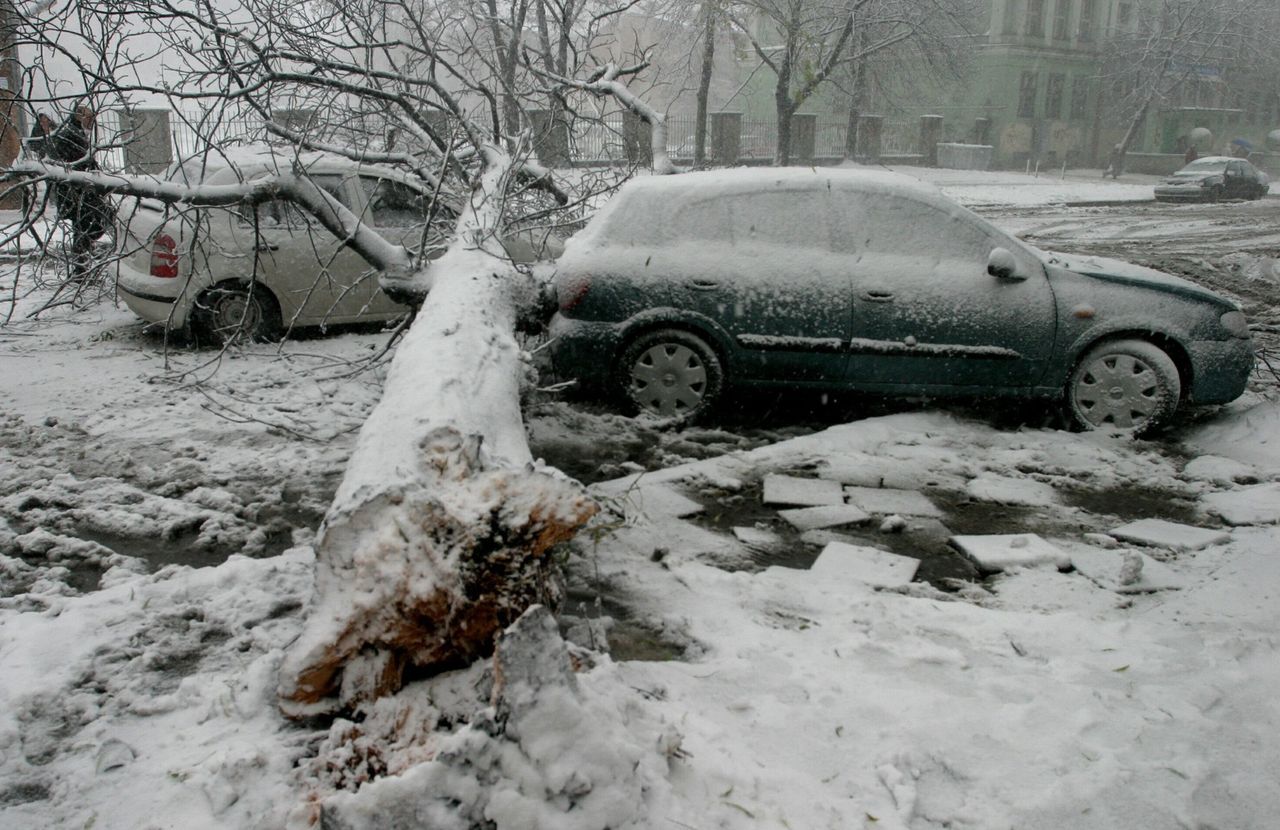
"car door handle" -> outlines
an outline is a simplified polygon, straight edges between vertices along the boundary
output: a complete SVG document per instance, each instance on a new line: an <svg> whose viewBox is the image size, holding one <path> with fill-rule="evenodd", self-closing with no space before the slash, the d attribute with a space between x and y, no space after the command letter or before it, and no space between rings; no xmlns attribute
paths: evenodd
<svg viewBox="0 0 1280 830"><path fill-rule="evenodd" d="M862 292L861 298L870 302L891 302L894 298L894 293L890 291L873 289Z"/></svg>
<svg viewBox="0 0 1280 830"><path fill-rule="evenodd" d="M276 251L280 247L276 244L264 242L256 244L253 250L262 252L269 251Z"/></svg>
<svg viewBox="0 0 1280 830"><path fill-rule="evenodd" d="M694 280L690 282L690 286L695 289L702 290L711 290L719 287L720 285L719 281L703 280Z"/></svg>

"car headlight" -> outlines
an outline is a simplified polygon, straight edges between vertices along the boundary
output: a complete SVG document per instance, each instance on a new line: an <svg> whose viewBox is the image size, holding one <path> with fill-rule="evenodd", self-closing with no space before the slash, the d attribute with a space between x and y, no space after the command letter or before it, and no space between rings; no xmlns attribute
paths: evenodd
<svg viewBox="0 0 1280 830"><path fill-rule="evenodd" d="M1240 310L1225 312L1220 319L1221 325L1233 336L1239 338L1246 339L1250 337L1246 316Z"/></svg>

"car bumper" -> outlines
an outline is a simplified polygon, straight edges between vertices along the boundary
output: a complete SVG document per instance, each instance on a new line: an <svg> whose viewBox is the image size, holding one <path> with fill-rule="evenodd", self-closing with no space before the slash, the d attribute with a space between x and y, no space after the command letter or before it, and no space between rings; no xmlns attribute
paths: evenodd
<svg viewBox="0 0 1280 830"><path fill-rule="evenodd" d="M171 329L178 329L185 325L190 306L185 290L184 278L157 278L141 272L121 261L119 267L116 285L118 298L132 311L147 322L162 324Z"/></svg>
<svg viewBox="0 0 1280 830"><path fill-rule="evenodd" d="M1193 383L1187 397L1190 402L1196 404L1217 404L1226 403L1236 399L1244 392L1255 362L1254 346L1251 340L1241 339L1222 341L1196 341L1190 344L1190 355L1194 369Z"/></svg>
<svg viewBox="0 0 1280 830"><path fill-rule="evenodd" d="M1180 187L1156 188L1154 192L1156 199L1160 201L1206 201L1210 196L1210 190L1197 185L1190 187Z"/></svg>
<svg viewBox="0 0 1280 830"><path fill-rule="evenodd" d="M573 379L583 386L598 389L607 387L612 377L620 340L620 328L612 323L579 320L566 318L557 313L553 318L549 327L551 360L555 373L565 380Z"/></svg>

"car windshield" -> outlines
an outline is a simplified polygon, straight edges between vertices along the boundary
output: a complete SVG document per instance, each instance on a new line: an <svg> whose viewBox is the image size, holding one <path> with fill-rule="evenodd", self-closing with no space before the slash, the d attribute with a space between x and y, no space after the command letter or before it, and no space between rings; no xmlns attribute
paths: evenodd
<svg viewBox="0 0 1280 830"><path fill-rule="evenodd" d="M1193 162L1178 171L1178 175L1198 175L1210 173L1221 173L1225 171L1228 161L1221 159L1206 159Z"/></svg>

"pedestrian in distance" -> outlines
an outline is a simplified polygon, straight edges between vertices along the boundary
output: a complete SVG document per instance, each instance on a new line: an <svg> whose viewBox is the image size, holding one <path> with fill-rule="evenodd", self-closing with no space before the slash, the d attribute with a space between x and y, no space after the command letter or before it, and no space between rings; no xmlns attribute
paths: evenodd
<svg viewBox="0 0 1280 830"><path fill-rule="evenodd" d="M1194 142L1189 142L1188 147L1184 155L1184 164L1189 164L1195 161L1199 158L1198 150Z"/></svg>
<svg viewBox="0 0 1280 830"><path fill-rule="evenodd" d="M1125 151L1122 144L1115 144L1109 156L1107 166L1103 173L1103 179L1109 175L1115 180L1123 173L1125 158Z"/></svg>
<svg viewBox="0 0 1280 830"><path fill-rule="evenodd" d="M56 189L55 200L59 220L69 222L72 234L71 259L68 279L77 282L84 281L90 272L92 244L109 230L111 219L111 211L103 195L87 185L61 183ZM92 132L96 117L92 109L84 104L75 107L71 115L48 139L48 157L74 171L97 171L99 167L93 155Z"/></svg>

